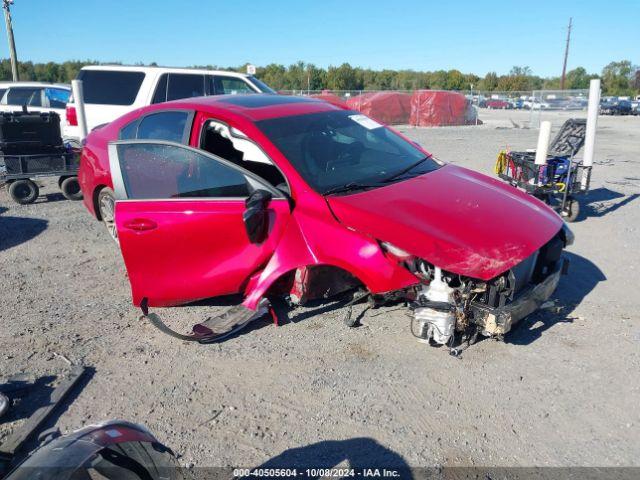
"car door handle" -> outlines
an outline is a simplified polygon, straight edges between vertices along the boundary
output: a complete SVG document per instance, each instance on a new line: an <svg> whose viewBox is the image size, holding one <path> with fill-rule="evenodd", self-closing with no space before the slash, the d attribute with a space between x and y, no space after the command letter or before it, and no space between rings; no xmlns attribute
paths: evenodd
<svg viewBox="0 0 640 480"><path fill-rule="evenodd" d="M146 231L151 230L157 228L157 223L149 219L137 218L124 222L123 226L128 229L136 231Z"/></svg>

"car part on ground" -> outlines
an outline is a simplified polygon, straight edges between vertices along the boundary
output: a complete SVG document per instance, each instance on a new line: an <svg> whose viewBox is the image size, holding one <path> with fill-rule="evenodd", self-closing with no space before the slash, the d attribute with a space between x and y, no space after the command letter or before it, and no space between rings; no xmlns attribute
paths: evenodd
<svg viewBox="0 0 640 480"><path fill-rule="evenodd" d="M160 443L150 431L142 425L120 420L112 420L81 428L66 435L61 435L57 432L44 439L39 447L29 454L25 460L8 474L5 480L28 480L35 479L62 480L82 478L97 478L113 480L125 478L133 478L153 480L168 479L184 479L186 472L181 469L172 450Z"/></svg>
<svg viewBox="0 0 640 480"><path fill-rule="evenodd" d="M5 466L11 466L15 456L29 439L32 438L43 423L79 381L86 371L86 368L82 366L74 366L55 388L51 394L49 403L39 409L27 419L23 425L6 438L0 446L0 474L2 473ZM26 476L18 478L35 478Z"/></svg>
<svg viewBox="0 0 640 480"><path fill-rule="evenodd" d="M0 393L0 418L4 415L9 408L10 404L10 402L7 396L2 393Z"/></svg>
<svg viewBox="0 0 640 480"><path fill-rule="evenodd" d="M164 333L180 340L187 341L195 341L201 343L212 343L220 341L240 331L253 321L258 319L268 313L272 315L275 323L277 324L277 318L268 300L263 299L256 310L247 309L243 304L233 306L219 316L210 317L192 327L192 333L189 335L182 334L173 330L164 323L159 315L149 312L148 306L145 300L141 306L143 314L142 318L149 320L151 324Z"/></svg>

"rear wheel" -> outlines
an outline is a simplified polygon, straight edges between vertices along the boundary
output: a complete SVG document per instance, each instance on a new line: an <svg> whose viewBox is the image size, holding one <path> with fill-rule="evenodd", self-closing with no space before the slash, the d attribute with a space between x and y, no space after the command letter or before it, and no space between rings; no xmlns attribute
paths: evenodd
<svg viewBox="0 0 640 480"><path fill-rule="evenodd" d="M38 198L39 192L39 187L31 180L25 179L13 181L9 186L9 194L14 201L20 204L29 204L34 202Z"/></svg>
<svg viewBox="0 0 640 480"><path fill-rule="evenodd" d="M83 196L77 177L69 177L63 180L60 184L60 188L63 194L67 199L72 200L81 200Z"/></svg>
<svg viewBox="0 0 640 480"><path fill-rule="evenodd" d="M110 235L117 243L118 241L114 215L115 211L115 196L113 190L105 186L99 193L98 198L98 207L101 218L105 225Z"/></svg>

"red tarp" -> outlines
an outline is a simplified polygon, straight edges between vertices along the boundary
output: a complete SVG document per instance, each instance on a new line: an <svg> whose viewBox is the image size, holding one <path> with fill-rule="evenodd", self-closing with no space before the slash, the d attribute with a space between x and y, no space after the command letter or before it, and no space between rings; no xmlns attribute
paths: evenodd
<svg viewBox="0 0 640 480"><path fill-rule="evenodd" d="M345 107L346 105L345 101L338 96L334 94L324 92L320 94L314 94L310 96L313 98L319 99L340 107Z"/></svg>
<svg viewBox="0 0 640 480"><path fill-rule="evenodd" d="M476 111L463 94L446 91L416 90L411 97L411 107L410 124L417 126L440 126L469 125L476 124ZM478 120L478 124L482 123Z"/></svg>
<svg viewBox="0 0 640 480"><path fill-rule="evenodd" d="M349 107L362 113L382 123L389 124L407 124L409 120L411 97L409 94L396 92L368 92L348 99L346 103Z"/></svg>

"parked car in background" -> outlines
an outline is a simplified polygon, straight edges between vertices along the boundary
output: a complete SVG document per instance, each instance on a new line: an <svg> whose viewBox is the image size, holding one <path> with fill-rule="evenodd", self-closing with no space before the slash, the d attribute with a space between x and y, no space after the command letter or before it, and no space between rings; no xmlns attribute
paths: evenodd
<svg viewBox="0 0 640 480"><path fill-rule="evenodd" d="M485 103L485 107L489 109L507 109L512 108L512 107L511 103L505 100L499 99L487 99Z"/></svg>
<svg viewBox="0 0 640 480"><path fill-rule="evenodd" d="M258 314L270 297L284 296L298 304L360 288L375 303L397 300L417 301L412 331L416 337L446 345L455 335L481 334L498 337L542 304L554 291L564 264L561 253L574 237L559 216L539 200L489 177L455 165L446 165L392 129L354 111L314 99L274 95L226 96L187 99L150 106L131 112L89 134L82 152L79 177L87 209L117 234L132 290L133 302L147 314L149 307L178 305L210 297L239 293L245 300L222 318L244 325ZM194 340L210 341L218 335L212 330L215 318L194 326Z"/></svg>
<svg viewBox="0 0 640 480"><path fill-rule="evenodd" d="M59 115L62 123L61 128L65 125L65 108L71 93L71 89L69 85L65 84L55 84L40 82L0 82L0 112L19 111L26 105L29 112L45 112L54 111Z"/></svg>
<svg viewBox="0 0 640 480"><path fill-rule="evenodd" d="M632 105L630 101L626 100L612 100L608 101L601 102L600 107L600 113L604 115L628 115L633 113L632 109Z"/></svg>
<svg viewBox="0 0 640 480"><path fill-rule="evenodd" d="M83 67L76 78L83 80L83 86L87 127L89 131L97 126L110 122L128 112L147 105L185 98L213 95L238 94L275 93L270 87L251 75L234 72L197 69L131 66L112 66L101 65ZM63 128L63 136L67 139L79 139L76 109L72 98L66 108L67 120Z"/></svg>

